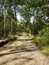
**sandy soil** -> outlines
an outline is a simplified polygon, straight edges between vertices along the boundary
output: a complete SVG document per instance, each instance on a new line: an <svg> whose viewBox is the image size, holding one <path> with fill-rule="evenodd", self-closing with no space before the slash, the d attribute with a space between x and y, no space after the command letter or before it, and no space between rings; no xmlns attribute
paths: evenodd
<svg viewBox="0 0 49 65"><path fill-rule="evenodd" d="M4 46L5 50L1 51L0 54L0 65L49 65L49 61L46 56L41 53L35 45L36 44L31 41L33 40L27 37L29 36L24 35L20 36L16 41L14 41L10 44L8 44Z"/></svg>

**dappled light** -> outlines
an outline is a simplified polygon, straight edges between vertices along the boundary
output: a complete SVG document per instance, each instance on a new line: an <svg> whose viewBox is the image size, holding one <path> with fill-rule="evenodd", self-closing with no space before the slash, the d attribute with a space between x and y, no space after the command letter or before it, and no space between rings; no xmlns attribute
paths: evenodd
<svg viewBox="0 0 49 65"><path fill-rule="evenodd" d="M0 0L0 65L49 65L49 0Z"/></svg>

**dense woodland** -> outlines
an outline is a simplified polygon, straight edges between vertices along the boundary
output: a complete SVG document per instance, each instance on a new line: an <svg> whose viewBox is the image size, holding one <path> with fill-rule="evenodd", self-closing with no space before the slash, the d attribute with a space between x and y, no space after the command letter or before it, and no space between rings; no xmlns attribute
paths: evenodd
<svg viewBox="0 0 49 65"><path fill-rule="evenodd" d="M32 35L34 35L35 39L34 40L36 44L40 49L44 49L44 48L48 49L47 51L49 51L49 6L49 0L0 0L0 39L5 37L9 37L9 35L11 35L24 32L29 33ZM25 19L25 21L23 20L22 19L20 23L18 23L19 21L18 22L17 17L16 13L18 12L22 15L20 16ZM34 22L33 20L31 24L30 19L33 15L34 19Z"/></svg>

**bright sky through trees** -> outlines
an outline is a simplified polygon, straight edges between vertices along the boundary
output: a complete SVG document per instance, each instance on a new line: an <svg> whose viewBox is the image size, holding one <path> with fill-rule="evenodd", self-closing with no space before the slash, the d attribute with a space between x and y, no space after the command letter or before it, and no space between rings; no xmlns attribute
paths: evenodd
<svg viewBox="0 0 49 65"><path fill-rule="evenodd" d="M34 20L34 16L33 15L30 19L30 21L32 24Z"/></svg>
<svg viewBox="0 0 49 65"><path fill-rule="evenodd" d="M21 17L22 18L20 14L21 13L16 13L18 21L20 21Z"/></svg>

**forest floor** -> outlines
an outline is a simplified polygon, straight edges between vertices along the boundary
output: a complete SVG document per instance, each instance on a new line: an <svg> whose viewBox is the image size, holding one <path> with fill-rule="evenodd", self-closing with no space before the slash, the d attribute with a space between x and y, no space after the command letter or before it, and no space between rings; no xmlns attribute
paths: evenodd
<svg viewBox="0 0 49 65"><path fill-rule="evenodd" d="M12 44L7 44L3 46L4 50L0 51L0 65L49 65L49 61L47 57L48 56L46 56L40 52L40 49L39 51L35 44L34 42L33 44L33 40L24 34L21 36L16 40L12 42L10 43Z"/></svg>

